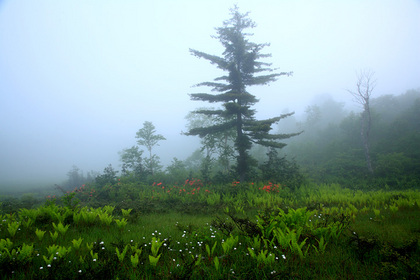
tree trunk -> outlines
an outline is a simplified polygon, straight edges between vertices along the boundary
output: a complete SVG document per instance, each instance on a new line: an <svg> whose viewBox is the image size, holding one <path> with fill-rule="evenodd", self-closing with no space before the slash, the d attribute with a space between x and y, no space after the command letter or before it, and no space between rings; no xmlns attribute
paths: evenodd
<svg viewBox="0 0 420 280"><path fill-rule="evenodd" d="M240 182L244 182L245 180L246 166L246 151L244 147L243 139L242 124L242 118L241 113L237 113L237 136L236 143L238 151L238 170L240 178Z"/></svg>
<svg viewBox="0 0 420 280"><path fill-rule="evenodd" d="M366 162L368 170L370 174L373 174L373 170L371 162L369 144L369 136L371 124L371 120L369 104L367 101L364 106L364 110L362 114L361 136L361 137L364 149L365 157Z"/></svg>

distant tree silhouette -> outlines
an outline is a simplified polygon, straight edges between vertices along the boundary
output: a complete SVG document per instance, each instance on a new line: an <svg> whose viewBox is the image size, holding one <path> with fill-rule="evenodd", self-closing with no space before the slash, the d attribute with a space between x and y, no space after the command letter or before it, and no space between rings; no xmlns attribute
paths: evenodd
<svg viewBox="0 0 420 280"><path fill-rule="evenodd" d="M363 70L358 75L358 80L356 85L357 87L357 91L353 91L349 90L348 91L355 99L355 101L363 106L363 110L361 118L361 126L360 133L363 146L364 150L365 158L367 166L369 173L373 174L373 171L370 154L370 143L369 139L371 127L371 122L370 99L373 91L376 85L376 81L374 78L374 72L370 70Z"/></svg>
<svg viewBox="0 0 420 280"><path fill-rule="evenodd" d="M156 134L155 126L150 121L145 121L142 128L136 133L136 138L138 138L137 143L142 146L145 146L149 152L149 158L146 162L146 166L153 176L155 170L159 168L159 158L155 155L152 154L152 148L157 145L159 141L167 139L160 134Z"/></svg>

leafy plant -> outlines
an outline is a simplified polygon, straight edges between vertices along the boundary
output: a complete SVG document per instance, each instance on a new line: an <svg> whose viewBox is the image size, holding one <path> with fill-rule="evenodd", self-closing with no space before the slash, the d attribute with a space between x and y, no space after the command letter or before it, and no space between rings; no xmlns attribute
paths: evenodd
<svg viewBox="0 0 420 280"><path fill-rule="evenodd" d="M81 237L80 238L76 240L77 239L73 239L72 241L73 247L76 249L74 250L79 250L82 242L83 240Z"/></svg>
<svg viewBox="0 0 420 280"><path fill-rule="evenodd" d="M157 239L154 237L153 236L151 243L151 251L152 255L149 255L149 259L150 263L152 266L156 266L161 256L161 254L158 255L159 250L162 245L164 241L160 241L159 238Z"/></svg>
<svg viewBox="0 0 420 280"><path fill-rule="evenodd" d="M213 245L211 249L210 248L210 247L207 243L205 246L208 257L211 258L214 253L215 250L217 245L217 240Z"/></svg>
<svg viewBox="0 0 420 280"><path fill-rule="evenodd" d="M55 230L53 234L50 230L50 235L54 243L57 239L58 237L58 232L56 231Z"/></svg>
<svg viewBox="0 0 420 280"><path fill-rule="evenodd" d="M128 210L124 209L121 209L123 217L127 218L128 217L129 217L130 212L131 214L132 209L126 209Z"/></svg>
<svg viewBox="0 0 420 280"><path fill-rule="evenodd" d="M121 253L118 248L119 247L114 248L116 249L116 253L119 261L121 262L119 263L122 263L124 259L128 249L128 245L126 245Z"/></svg>
<svg viewBox="0 0 420 280"><path fill-rule="evenodd" d="M53 222L52 224L54 229L55 229L56 232L60 232L61 235L65 235L65 234L67 231L70 225L68 225L64 226L61 222L57 225Z"/></svg>
<svg viewBox="0 0 420 280"><path fill-rule="evenodd" d="M136 252L135 254L131 256L131 263L134 268L136 268L138 266L139 260L139 256Z"/></svg>
<svg viewBox="0 0 420 280"><path fill-rule="evenodd" d="M104 213L100 213L99 216L100 221L104 224L109 227L113 220L113 217L106 212Z"/></svg>
<svg viewBox="0 0 420 280"><path fill-rule="evenodd" d="M22 262L26 263L31 261L33 257L33 246L35 245L27 245L24 242L20 248L18 248L17 255L17 259Z"/></svg>
<svg viewBox="0 0 420 280"><path fill-rule="evenodd" d="M117 223L118 228L122 230L127 224L127 219L123 218L121 220L117 219L115 219L116 225Z"/></svg>
<svg viewBox="0 0 420 280"><path fill-rule="evenodd" d="M0 251L2 251L6 249L11 250L13 246L13 242L8 238L4 239L0 239Z"/></svg>
<svg viewBox="0 0 420 280"><path fill-rule="evenodd" d="M43 231L39 229L38 230L37 228L35 232L37 236L40 241L43 239L44 235L46 232L47 231Z"/></svg>
<svg viewBox="0 0 420 280"><path fill-rule="evenodd" d="M8 231L12 238L13 237L14 237L19 228L19 222L17 221L12 221L14 222L9 222L7 228Z"/></svg>
<svg viewBox="0 0 420 280"><path fill-rule="evenodd" d="M230 251L237 245L239 238L239 236L235 236L235 237L231 235L230 237L225 240L226 241L222 243L222 247L225 255L229 254Z"/></svg>
<svg viewBox="0 0 420 280"><path fill-rule="evenodd" d="M318 247L317 247L314 245L312 245L316 252L319 254L323 255L325 252L326 246L328 242L325 242L324 238L322 235L321 237L318 241L317 239L318 245Z"/></svg>

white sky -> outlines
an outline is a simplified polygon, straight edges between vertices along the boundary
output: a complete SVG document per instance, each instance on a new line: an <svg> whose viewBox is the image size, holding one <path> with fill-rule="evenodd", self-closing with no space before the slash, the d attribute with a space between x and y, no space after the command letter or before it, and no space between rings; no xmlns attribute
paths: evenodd
<svg viewBox="0 0 420 280"><path fill-rule="evenodd" d="M159 133L168 138L155 151L166 164L174 157L185 159L199 140L194 137L179 136L185 129L185 117L189 111L208 104L190 101L188 93L210 91L205 88L191 88L193 84L211 80L221 74L212 64L189 55L189 47L219 56L223 50L219 42L211 37L229 16L229 10L236 2L242 12L250 11L250 17L257 23L252 40L257 43L268 42L272 45L264 50L273 56L267 60L281 71L294 71L293 77L284 77L267 87L256 87L249 90L261 100L256 106L258 118L274 117L285 110L300 112L320 94L329 94L337 101L352 101L346 90L354 88L357 70L368 68L375 71L377 80L376 95L404 93L407 89L420 88L420 0L291 1L279 0L240 1L222 0L200 1L195 0L121 1L9 0L0 3L0 180L13 184L19 181L64 178L73 164L86 171L92 170L101 171L110 163L119 170L118 152L135 144L135 134L145 121L152 121Z"/></svg>

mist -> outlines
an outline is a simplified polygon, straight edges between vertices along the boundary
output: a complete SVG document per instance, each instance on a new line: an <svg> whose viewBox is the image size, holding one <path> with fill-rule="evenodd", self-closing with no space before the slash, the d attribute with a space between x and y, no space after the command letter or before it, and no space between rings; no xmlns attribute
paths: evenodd
<svg viewBox="0 0 420 280"><path fill-rule="evenodd" d="M101 171L110 164L116 169L120 169L119 152L136 144L135 135L145 121L150 121L155 125L157 132L165 137L154 150L165 166L175 157L184 160L199 147L199 138L180 134L186 130L186 115L194 109L209 105L189 100L189 93L208 92L207 88L191 87L199 82L210 81L221 74L215 67L189 54L189 48L220 56L223 49L219 42L211 37L229 14L229 10L236 2L242 12L250 11L250 16L257 24L253 38L255 42L272 44L264 50L272 54L268 61L281 71L293 71L293 76L280 78L269 86L250 88L260 101L256 106L257 118L269 118L287 111L295 111L297 119L304 115L307 106L318 103L326 96L343 105L343 112L360 111L347 90L355 88L359 69L373 69L377 81L374 96L397 95L420 87L420 3L414 0L392 1L188 1L72 1L1 1L0 7L0 186L4 191L20 186L45 186L65 180L67 173L74 165L84 171Z"/></svg>

